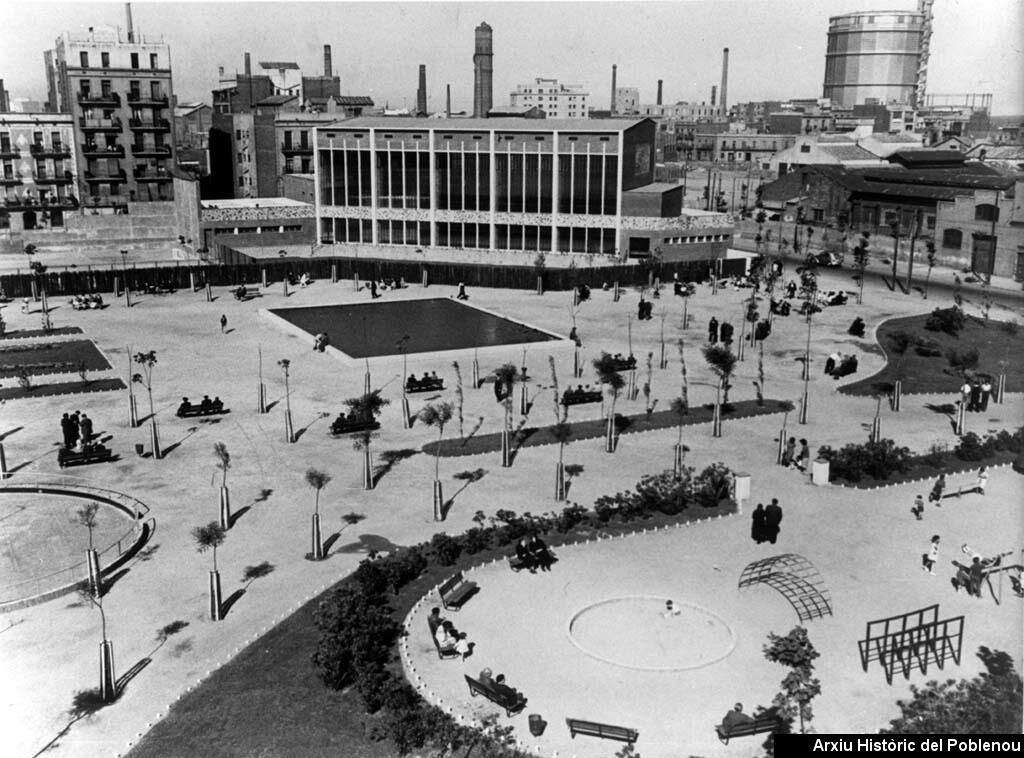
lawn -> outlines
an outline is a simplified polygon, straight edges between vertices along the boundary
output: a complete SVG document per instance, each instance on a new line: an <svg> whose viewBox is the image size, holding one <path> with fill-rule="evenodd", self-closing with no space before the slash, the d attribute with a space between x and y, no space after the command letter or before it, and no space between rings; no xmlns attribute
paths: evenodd
<svg viewBox="0 0 1024 758"><path fill-rule="evenodd" d="M950 366L946 356L950 350L964 351L975 347L979 354L977 371L994 376L1002 372L1006 374L1006 392L1024 392L1024 336L1015 323L981 319L968 316L964 327L957 336L925 329L927 315L887 320L878 327L877 338L887 357L888 361L884 368L874 375L840 388L841 393L866 396L889 393L896 378L901 378L903 393L956 394L962 382L961 374ZM894 350L895 336L902 333L909 335L915 341L921 339L933 340L940 354L936 356L921 355L913 341L901 359Z"/></svg>
<svg viewBox="0 0 1024 758"><path fill-rule="evenodd" d="M0 388L0 400L9 400L27 398L32 398L127 389L127 387L121 379L117 378L102 379L56 383L33 385L29 388L14 386Z"/></svg>
<svg viewBox="0 0 1024 758"><path fill-rule="evenodd" d="M91 340L68 340L64 341L16 344L0 347L0 377L16 377L23 369L30 375L52 374L77 372L81 369L88 371L101 371L111 369L110 365Z"/></svg>

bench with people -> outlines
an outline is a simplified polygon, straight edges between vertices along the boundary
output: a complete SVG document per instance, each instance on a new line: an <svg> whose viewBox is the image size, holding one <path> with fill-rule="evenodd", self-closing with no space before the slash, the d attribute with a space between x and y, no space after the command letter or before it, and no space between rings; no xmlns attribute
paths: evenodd
<svg viewBox="0 0 1024 758"><path fill-rule="evenodd" d="M528 701L519 691L505 683L505 677L502 673L494 677L490 668L485 668L480 673L478 678L474 679L468 675L464 675L472 697L482 695L504 709L508 717L524 709Z"/></svg>
<svg viewBox="0 0 1024 758"><path fill-rule="evenodd" d="M512 571L516 572L526 569L533 573L539 568L543 571L550 571L550 566L557 560L546 544L536 534L528 538L524 537L519 540L516 546L514 555L509 556L509 564Z"/></svg>
<svg viewBox="0 0 1024 758"><path fill-rule="evenodd" d="M626 358L619 353L615 353L611 359L611 369L618 372L632 370L636 369L637 363L636 357L632 354Z"/></svg>
<svg viewBox="0 0 1024 758"><path fill-rule="evenodd" d="M340 435L356 432L376 430L380 428L380 423L372 416L360 416L351 411L348 414L341 412L331 425L330 432L333 435Z"/></svg>
<svg viewBox="0 0 1024 758"><path fill-rule="evenodd" d="M241 301L260 296L260 291L258 285L251 285L241 284L233 290L234 299Z"/></svg>
<svg viewBox="0 0 1024 758"><path fill-rule="evenodd" d="M716 733L723 744L728 744L730 738L736 737L751 736L762 733L779 731L783 724L777 716L768 716L752 717L743 712L743 707L741 703L736 703L733 709L726 714L721 724L715 725Z"/></svg>
<svg viewBox="0 0 1024 758"><path fill-rule="evenodd" d="M846 305L848 301L848 294L844 291L827 291L823 292L819 292L816 299L818 304L824 306L833 306Z"/></svg>
<svg viewBox="0 0 1024 758"><path fill-rule="evenodd" d="M104 305L102 296L97 293L92 293L84 295L75 295L69 302L73 310L102 309Z"/></svg>
<svg viewBox="0 0 1024 758"><path fill-rule="evenodd" d="M75 465L81 465L113 460L113 454L111 450L101 444L81 440L75 448L59 448L58 453L58 464L60 468Z"/></svg>
<svg viewBox="0 0 1024 758"><path fill-rule="evenodd" d="M142 291L145 294L153 295L164 294L172 294L176 292L177 286L171 281L157 281L144 284Z"/></svg>
<svg viewBox="0 0 1024 758"><path fill-rule="evenodd" d="M785 300L778 301L773 296L770 301L770 309L772 314L784 317L789 316L791 311L791 304Z"/></svg>
<svg viewBox="0 0 1024 758"><path fill-rule="evenodd" d="M218 396L211 400L208 395L204 395L202 401L197 404L192 404L187 397L184 397L176 412L176 416L183 418L212 415L229 412L224 407L223 400L222 402Z"/></svg>
<svg viewBox="0 0 1024 758"><path fill-rule="evenodd" d="M434 371L428 375L425 371L423 377L418 380L414 374L408 377L406 382L405 389L407 393L413 393L433 391L439 391L444 389L444 382L443 378L437 376Z"/></svg>
<svg viewBox="0 0 1024 758"><path fill-rule="evenodd" d="M429 631L440 659L457 658L464 658L471 654L474 645L468 641L466 634L457 630L452 623L441 615L441 608L434 607L427 619Z"/></svg>
<svg viewBox="0 0 1024 758"><path fill-rule="evenodd" d="M568 406L578 404L601 402L602 398L602 392L598 389L591 389L589 383L585 388L579 384L576 389L569 388L565 390L560 402L564 406Z"/></svg>
<svg viewBox="0 0 1024 758"><path fill-rule="evenodd" d="M864 338L866 331L866 326L862 317L857 316L853 321L848 329L848 334L860 338Z"/></svg>
<svg viewBox="0 0 1024 758"><path fill-rule="evenodd" d="M826 360L824 369L826 374L831 375L835 380L851 374L856 373L858 366L858 361L856 355L845 355L837 351L829 355Z"/></svg>

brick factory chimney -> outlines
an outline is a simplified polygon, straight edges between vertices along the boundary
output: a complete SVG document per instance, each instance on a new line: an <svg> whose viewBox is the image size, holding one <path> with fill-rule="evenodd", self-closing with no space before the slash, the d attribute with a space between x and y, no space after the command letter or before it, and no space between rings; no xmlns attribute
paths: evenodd
<svg viewBox="0 0 1024 758"><path fill-rule="evenodd" d="M723 48L723 58L721 78L720 96L720 100L719 104L723 114L727 114L728 103L727 98L728 66L729 60L729 47Z"/></svg>
<svg viewBox="0 0 1024 758"><path fill-rule="evenodd" d="M611 93L610 108L610 115L614 116L616 111L616 99L617 77L617 64L613 64L612 67Z"/></svg>
<svg viewBox="0 0 1024 758"><path fill-rule="evenodd" d="M660 78L657 83L657 93L656 104L660 106L662 103L662 88L663 82Z"/></svg>
<svg viewBox="0 0 1024 758"><path fill-rule="evenodd" d="M324 77L328 78L332 77L332 53L330 45L324 45L323 49L324 63Z"/></svg>
<svg viewBox="0 0 1024 758"><path fill-rule="evenodd" d="M712 85L710 101L711 108L716 106L717 87L716 85Z"/></svg>
<svg viewBox="0 0 1024 758"><path fill-rule="evenodd" d="M447 83L446 88L446 106L445 113L447 118L451 118L451 85Z"/></svg>
<svg viewBox="0 0 1024 758"><path fill-rule="evenodd" d="M249 52L244 53L244 73L247 77L251 76L251 57Z"/></svg>
<svg viewBox="0 0 1024 758"><path fill-rule="evenodd" d="M127 32L127 40L130 44L135 41L134 36L134 32L131 5L130 3L125 3Z"/></svg>
<svg viewBox="0 0 1024 758"><path fill-rule="evenodd" d="M415 116L427 116L427 110L426 74L426 66L422 64L419 67L419 75Z"/></svg>
<svg viewBox="0 0 1024 758"><path fill-rule="evenodd" d="M493 104L493 44L492 29L486 22L482 22L475 30L475 50L473 58L474 66L474 100L473 117L478 118L486 118Z"/></svg>

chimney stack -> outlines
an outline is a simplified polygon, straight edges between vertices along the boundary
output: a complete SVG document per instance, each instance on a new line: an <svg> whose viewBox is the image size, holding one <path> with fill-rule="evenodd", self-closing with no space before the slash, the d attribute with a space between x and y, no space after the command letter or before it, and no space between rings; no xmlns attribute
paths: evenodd
<svg viewBox="0 0 1024 758"><path fill-rule="evenodd" d="M324 77L328 78L332 77L332 54L330 45L324 45L323 49L324 63Z"/></svg>
<svg viewBox="0 0 1024 758"><path fill-rule="evenodd" d="M131 43L135 42L131 5L130 3L125 3L127 30L127 41Z"/></svg>
<svg viewBox="0 0 1024 758"><path fill-rule="evenodd" d="M613 64L612 67L611 94L610 109L610 113L613 117L616 112L616 100L617 78L617 64Z"/></svg>
<svg viewBox="0 0 1024 758"><path fill-rule="evenodd" d="M417 92L416 116L427 116L427 110L426 74L426 66L422 64L419 67L419 82Z"/></svg>
<svg viewBox="0 0 1024 758"><path fill-rule="evenodd" d="M493 104L493 36L492 29L486 22L482 22L475 30L475 44L473 60L474 66L474 103L473 114L475 118L487 118Z"/></svg>
<svg viewBox="0 0 1024 758"><path fill-rule="evenodd" d="M720 94L720 107L723 115L727 115L728 111L727 94L728 68L729 56L729 47L723 48L723 57Z"/></svg>
<svg viewBox="0 0 1024 758"><path fill-rule="evenodd" d="M3 79L0 79L0 112L5 113L9 111L8 98L7 92L4 87L4 83Z"/></svg>
<svg viewBox="0 0 1024 758"><path fill-rule="evenodd" d="M446 88L446 117L449 118L451 117L451 85L447 83Z"/></svg>
<svg viewBox="0 0 1024 758"><path fill-rule="evenodd" d="M656 105L662 105L662 88L663 82L660 78L657 83L657 94Z"/></svg>
<svg viewBox="0 0 1024 758"><path fill-rule="evenodd" d="M716 105L717 86L712 84L710 104L713 109Z"/></svg>
<svg viewBox="0 0 1024 758"><path fill-rule="evenodd" d="M249 52L244 53L244 72L245 76L250 77L251 75L251 57Z"/></svg>

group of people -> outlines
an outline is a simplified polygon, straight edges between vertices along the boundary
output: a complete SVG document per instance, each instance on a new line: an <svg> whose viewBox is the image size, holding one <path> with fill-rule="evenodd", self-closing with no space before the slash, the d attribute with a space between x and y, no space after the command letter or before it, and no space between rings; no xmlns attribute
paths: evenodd
<svg viewBox="0 0 1024 758"><path fill-rule="evenodd" d="M858 367L858 358L854 355L845 355L837 350L833 352L827 357L824 368L824 373L838 379L856 372Z"/></svg>
<svg viewBox="0 0 1024 758"><path fill-rule="evenodd" d="M775 545L780 529L780 525L783 517L783 513L777 498L773 498L768 506L758 503L752 514L752 524L751 537L758 545L765 541Z"/></svg>
<svg viewBox="0 0 1024 758"><path fill-rule="evenodd" d="M537 567L544 571L550 571L550 566L554 562L554 558L547 546L538 535L534 534L529 537L522 537L516 545L516 558L520 565L526 568L532 573L536 573Z"/></svg>
<svg viewBox="0 0 1024 758"><path fill-rule="evenodd" d="M436 372L431 371L430 373L424 372L422 378L417 379L415 374L410 374L406 381L406 391L416 390L425 386L437 387L443 384L443 379L437 376Z"/></svg>
<svg viewBox="0 0 1024 758"><path fill-rule="evenodd" d="M522 699L521 693L517 690L506 684L506 679L504 674L499 674L495 676L490 668L484 668L480 673L478 677L479 682L485 686L490 690L503 698L511 700L517 700Z"/></svg>
<svg viewBox="0 0 1024 758"><path fill-rule="evenodd" d="M708 343L715 344L720 341L727 346L731 345L733 341L734 327L728 322L724 322L720 325L717 319L713 316L709 321L708 326Z"/></svg>
<svg viewBox="0 0 1024 758"><path fill-rule="evenodd" d="M968 412L986 412L992 391L992 385L990 377L984 376L970 380L966 379L960 389L962 403Z"/></svg>
<svg viewBox="0 0 1024 758"><path fill-rule="evenodd" d="M644 298L643 294L641 294L638 306L638 312L637 316L638 320L652 320L653 303Z"/></svg>
<svg viewBox="0 0 1024 758"><path fill-rule="evenodd" d="M800 448L799 453L796 448L797 442L796 437L790 437L786 442L780 463L785 467L790 468L794 468L802 472L806 472L810 461L810 450L808 440L804 438L799 439Z"/></svg>
<svg viewBox="0 0 1024 758"><path fill-rule="evenodd" d="M581 284L577 287L576 294L577 305L590 299L591 295L591 291L589 286L585 284Z"/></svg>
<svg viewBox="0 0 1024 758"><path fill-rule="evenodd" d="M941 473L933 485L928 497L928 502L933 503L936 507L940 507L947 486L946 473ZM962 495L965 491L980 494L984 497L989 477L987 466L983 465L978 470L974 484L967 491L962 488L956 493ZM922 520L925 509L925 503L922 495L918 494L911 509L917 520Z"/></svg>
<svg viewBox="0 0 1024 758"><path fill-rule="evenodd" d="M381 296L381 292L394 289L404 288L407 286L403 278L397 281L392 278L385 278L383 277L378 280L371 279L367 286L370 291L372 300Z"/></svg>
<svg viewBox="0 0 1024 758"><path fill-rule="evenodd" d="M439 649L443 653L456 653L464 659L472 654L474 643L470 642L466 633L458 631L452 622L442 617L440 608L434 607L427 619L429 628L434 637Z"/></svg>
<svg viewBox="0 0 1024 758"><path fill-rule="evenodd" d="M208 395L204 395L198 406L191 404L188 397L183 397L178 409L178 414L185 412L197 407L204 411L223 410L223 402L217 395L212 401Z"/></svg>
<svg viewBox="0 0 1024 758"><path fill-rule="evenodd" d="M773 314L784 317L789 316L791 312L791 306L789 302L785 300L776 300L773 296L770 301L770 309Z"/></svg>
<svg viewBox="0 0 1024 758"><path fill-rule="evenodd" d="M72 413L64 413L61 419L62 436L64 449L78 452L82 452L90 446L94 435L93 430L93 422L87 415L79 411Z"/></svg>
<svg viewBox="0 0 1024 758"><path fill-rule="evenodd" d="M326 332L322 332L315 335L313 349L319 352L325 352L325 348L329 343L329 338Z"/></svg>
<svg viewBox="0 0 1024 758"><path fill-rule="evenodd" d="M73 310L95 309L99 309L103 307L103 297L97 293L82 295L75 295L69 302Z"/></svg>

